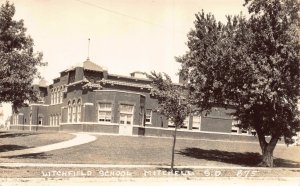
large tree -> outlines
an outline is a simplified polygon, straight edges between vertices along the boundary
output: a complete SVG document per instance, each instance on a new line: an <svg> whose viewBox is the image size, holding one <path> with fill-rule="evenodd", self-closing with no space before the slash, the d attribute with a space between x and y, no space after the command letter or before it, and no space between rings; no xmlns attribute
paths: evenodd
<svg viewBox="0 0 300 186"><path fill-rule="evenodd" d="M176 59L182 63L181 75L188 81L190 102L203 110L209 110L213 105L234 106L237 110L232 114L242 123L238 126L244 129L256 129L262 153L262 161L260 165L273 167L273 152L278 141L282 136L288 144L295 131L299 130L299 112L297 107L300 91L300 58L299 29L300 21L299 14L300 6L298 0L246 0L245 4L248 8L250 15L249 20L241 15L232 17L228 16L225 24L216 21L213 15L202 12L196 15L195 28L188 35L188 43L189 51L184 55ZM270 140L266 140L266 136L270 136Z"/></svg>
<svg viewBox="0 0 300 186"><path fill-rule="evenodd" d="M17 108L21 106L26 100L36 100L37 98L35 91L32 88L33 79L39 76L37 67L46 64L42 62L42 53L35 53L33 49L34 44L32 38L25 33L26 29L22 20L17 21L13 19L15 12L15 6L7 1L7 2L2 5L0 9L0 102L12 102L14 111L17 111Z"/></svg>
<svg viewBox="0 0 300 186"><path fill-rule="evenodd" d="M177 129L183 126L185 120L191 112L189 104L187 101L185 93L186 93L185 89L182 85L174 84L171 79L167 74L162 75L164 74L153 72L147 76L152 80L152 85L151 94L158 100L158 104L157 111L168 118L172 122L174 123L173 144L172 144L171 167L171 171L175 172L174 171L174 159L176 140Z"/></svg>

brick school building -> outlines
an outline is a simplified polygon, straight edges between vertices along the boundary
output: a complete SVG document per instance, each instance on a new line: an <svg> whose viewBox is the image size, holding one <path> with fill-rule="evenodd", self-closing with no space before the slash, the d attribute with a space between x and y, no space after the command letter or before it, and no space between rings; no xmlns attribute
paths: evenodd
<svg viewBox="0 0 300 186"><path fill-rule="evenodd" d="M45 81L41 80L39 84L32 87L39 92L39 100L35 103L29 103L27 107L22 107L18 113L13 113L10 127L12 130L51 131L72 131L91 132L110 133L124 135L166 136L171 136L174 129L174 125L156 111L158 103L156 99L151 94L151 81L141 72L134 72L127 76L111 74L105 69L87 59L80 65L65 70L60 72L60 76L54 79L52 85L47 85ZM190 115L184 122L184 126L178 130L178 136L192 138L198 138L214 134L218 134L222 139L237 135L250 137L249 132L240 130L234 126L235 122L229 114L234 110L221 108L213 108L211 113L207 115Z"/></svg>

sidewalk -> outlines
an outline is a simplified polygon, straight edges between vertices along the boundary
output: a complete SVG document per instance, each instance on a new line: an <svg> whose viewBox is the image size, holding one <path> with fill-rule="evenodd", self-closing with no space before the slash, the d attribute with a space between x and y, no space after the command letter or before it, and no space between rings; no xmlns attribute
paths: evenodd
<svg viewBox="0 0 300 186"><path fill-rule="evenodd" d="M6 186L18 185L27 186L37 185L44 186L59 186L63 185L82 186L82 185L95 186L103 185L108 186L141 186L145 185L158 186L183 186L181 185L192 186L206 185L215 186L229 186L236 185L251 186L255 185L274 186L299 186L299 178L269 178L271 177L263 178L246 179L240 178L215 178L215 177L196 179L189 179L182 177L178 178L124 178L126 179L118 178L79 178L57 179L33 178L7 179L0 179L1 185Z"/></svg>
<svg viewBox="0 0 300 186"><path fill-rule="evenodd" d="M0 153L0 157L13 156L15 156L27 154L39 153L46 152L54 150L66 148L84 144L94 141L97 139L96 137L89 134L83 133L71 133L75 135L75 137L74 138L70 140L52 144L47 145L38 147L20 150L11 151L5 152Z"/></svg>

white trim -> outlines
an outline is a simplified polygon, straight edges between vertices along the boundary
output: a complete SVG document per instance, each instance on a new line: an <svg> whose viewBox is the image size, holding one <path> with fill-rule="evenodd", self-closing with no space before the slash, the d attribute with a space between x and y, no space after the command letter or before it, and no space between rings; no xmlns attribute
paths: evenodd
<svg viewBox="0 0 300 186"><path fill-rule="evenodd" d="M44 104L32 103L34 104L29 104L29 106L49 106L49 104Z"/></svg>
<svg viewBox="0 0 300 186"><path fill-rule="evenodd" d="M234 120L231 118L222 117L214 116L203 116L203 118L217 119L230 120Z"/></svg>
<svg viewBox="0 0 300 186"><path fill-rule="evenodd" d="M245 134L240 134L230 133L218 132L204 131L200 131L183 129L177 129L177 131L187 132L196 133L201 133L216 134L232 135L243 136L250 136L250 137L253 135ZM142 126L134 125L134 127L146 128L150 129L165 130L169 130L174 131L174 128L170 128L154 127Z"/></svg>
<svg viewBox="0 0 300 186"><path fill-rule="evenodd" d="M43 125L39 125L33 124L35 125L23 124L14 124L9 126L27 126L27 127L31 126L32 128L32 126L41 127L50 127L48 128L53 127L58 127L60 126L55 126Z"/></svg>
<svg viewBox="0 0 300 186"><path fill-rule="evenodd" d="M60 123L60 125L74 125L87 124L102 125L112 125L117 126L121 125L117 123L112 123L98 122L82 122L78 123Z"/></svg>
<svg viewBox="0 0 300 186"><path fill-rule="evenodd" d="M35 126L49 128L59 128L59 124L58 126L54 126L42 125L32 125Z"/></svg>
<svg viewBox="0 0 300 186"><path fill-rule="evenodd" d="M135 94L140 95L146 97L144 94L134 92L128 91L113 90L92 90L95 92L115 92L124 93Z"/></svg>
<svg viewBox="0 0 300 186"><path fill-rule="evenodd" d="M86 79L82 79L84 80L81 80L67 84L66 87L72 86L78 84L82 83L86 83L90 82Z"/></svg>
<svg viewBox="0 0 300 186"><path fill-rule="evenodd" d="M90 106L94 106L94 103L83 103L83 106L87 106L86 105Z"/></svg>
<svg viewBox="0 0 300 186"><path fill-rule="evenodd" d="M151 84L151 80L147 78L141 78L129 76L122 75L112 74L108 74L108 76L113 76L119 78L126 78L130 79L137 80L149 81ZM134 73L136 72L131 72Z"/></svg>

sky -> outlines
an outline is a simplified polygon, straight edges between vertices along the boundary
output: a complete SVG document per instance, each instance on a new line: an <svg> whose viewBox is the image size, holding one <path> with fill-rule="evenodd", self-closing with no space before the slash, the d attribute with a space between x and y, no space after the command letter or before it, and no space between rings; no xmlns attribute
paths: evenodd
<svg viewBox="0 0 300 186"><path fill-rule="evenodd" d="M210 13L214 14L217 20L225 21L225 15L233 15L242 13L247 16L247 9L243 6L244 0L9 0L15 4L16 12L14 19L18 20L23 19L27 32L34 40L35 50L43 53L43 61L49 65L40 69L42 76L51 84L54 78L58 77L60 72L70 67L83 62L89 55L90 60L97 64L106 68L108 72L113 74L128 75L134 71L152 72L150 71L163 72L169 74L174 82L178 82L178 78L177 74L181 64L176 62L175 57L183 55L188 49L186 45L188 32L194 27L195 14L203 9L206 13ZM88 53L88 38L90 38L90 49ZM5 0L0 1L1 5Z"/></svg>

